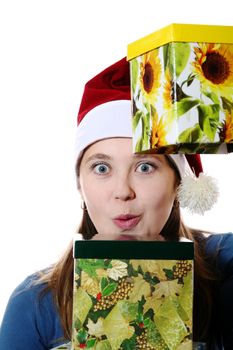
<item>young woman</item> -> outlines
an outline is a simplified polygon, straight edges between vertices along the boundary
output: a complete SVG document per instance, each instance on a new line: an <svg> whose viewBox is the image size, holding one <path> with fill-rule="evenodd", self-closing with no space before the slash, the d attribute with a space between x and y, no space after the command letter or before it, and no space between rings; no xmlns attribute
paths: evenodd
<svg viewBox="0 0 233 350"><path fill-rule="evenodd" d="M233 237L232 233L218 234L210 234L186 227L181 217L179 201L182 201L182 183L187 173L197 176L202 172L200 156L140 154L132 154L132 133L130 119L130 102L129 69L128 63L123 59L101 73L86 84L78 118L76 153L76 162L77 185L83 200L83 217L79 230L85 239L132 240L177 240L182 236L194 241L195 253L194 336L194 340L208 343L208 349L233 349ZM73 260L72 243L62 258L53 266L43 271L28 277L12 294L5 313L0 332L0 349L31 350L51 349L70 340L72 327ZM193 210L206 210L206 200L194 202L185 204ZM213 187L213 198L216 193Z"/></svg>

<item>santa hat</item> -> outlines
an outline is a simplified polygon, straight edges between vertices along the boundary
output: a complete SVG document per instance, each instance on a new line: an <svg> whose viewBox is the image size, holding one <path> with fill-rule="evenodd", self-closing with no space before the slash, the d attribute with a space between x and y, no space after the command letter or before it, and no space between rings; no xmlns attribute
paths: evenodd
<svg viewBox="0 0 233 350"><path fill-rule="evenodd" d="M76 134L75 151L76 162L82 155L85 148L97 141L108 138L117 137L132 137L130 82L129 63L123 58L103 71L86 83L78 115L78 125ZM170 154L169 156L178 170L181 178L181 183L178 189L177 196L181 206L188 208L191 212L201 214L212 208L218 197L218 192L215 180L210 177L203 174L201 159L199 154L186 155L182 154Z"/></svg>

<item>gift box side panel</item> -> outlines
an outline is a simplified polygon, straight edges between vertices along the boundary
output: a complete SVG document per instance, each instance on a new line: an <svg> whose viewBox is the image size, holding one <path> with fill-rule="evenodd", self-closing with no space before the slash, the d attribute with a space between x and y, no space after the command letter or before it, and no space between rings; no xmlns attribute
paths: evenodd
<svg viewBox="0 0 233 350"><path fill-rule="evenodd" d="M174 349L180 344L192 342L193 272L193 251L189 250L189 259L164 259L160 260L154 259L140 259L130 258L126 259L108 258L75 258L73 318L73 349L77 349L81 346L105 346L110 349L126 349L129 344L139 349L142 343L155 348L159 345L169 349ZM78 242L79 250L84 247ZM188 242L182 242L182 248ZM107 240L106 244L111 244Z"/></svg>
<svg viewBox="0 0 233 350"><path fill-rule="evenodd" d="M233 139L233 45L204 43L181 43L173 42L153 50L133 59L130 63L132 104L132 121L134 153L149 151L153 153L226 153L231 151ZM225 143L225 147L220 146Z"/></svg>

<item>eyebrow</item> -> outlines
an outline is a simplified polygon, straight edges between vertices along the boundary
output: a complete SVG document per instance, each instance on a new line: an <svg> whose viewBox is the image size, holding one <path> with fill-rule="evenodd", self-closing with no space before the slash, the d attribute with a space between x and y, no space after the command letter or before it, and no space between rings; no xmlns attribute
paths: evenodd
<svg viewBox="0 0 233 350"><path fill-rule="evenodd" d="M95 159L107 160L111 160L113 158L109 156L106 154L100 153L96 153L87 158L86 163Z"/></svg>
<svg viewBox="0 0 233 350"><path fill-rule="evenodd" d="M137 153L138 154L134 154L134 158L139 159L153 158L157 159L160 162L162 162L163 157L160 157L164 155L160 154L149 154L145 153L141 154Z"/></svg>
<svg viewBox="0 0 233 350"><path fill-rule="evenodd" d="M106 154L102 153L96 153L87 158L86 163L90 162L91 161L96 159L105 160L112 160L112 157ZM144 153L146 154L132 154L134 159L140 159L151 158L155 158L161 162L160 155L153 154L148 154Z"/></svg>

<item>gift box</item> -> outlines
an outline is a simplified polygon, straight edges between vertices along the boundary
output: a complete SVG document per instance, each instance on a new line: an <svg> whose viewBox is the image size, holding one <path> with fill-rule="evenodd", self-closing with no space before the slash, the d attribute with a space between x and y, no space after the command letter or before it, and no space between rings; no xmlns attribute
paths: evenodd
<svg viewBox="0 0 233 350"><path fill-rule="evenodd" d="M122 350L159 349L172 350L193 349L192 334L193 286L193 245L191 241L186 242L136 241L74 241L74 280L73 303L73 323L72 350L83 348L98 350Z"/></svg>
<svg viewBox="0 0 233 350"><path fill-rule="evenodd" d="M225 153L233 151L233 26L224 26L180 24L172 24L128 45L128 53L127 58L130 62L131 88L133 120L132 119L134 152L171 153Z"/></svg>
<svg viewBox="0 0 233 350"><path fill-rule="evenodd" d="M71 346L72 346L71 342L67 343L66 343L59 346L51 349L52 350L71 350Z"/></svg>

